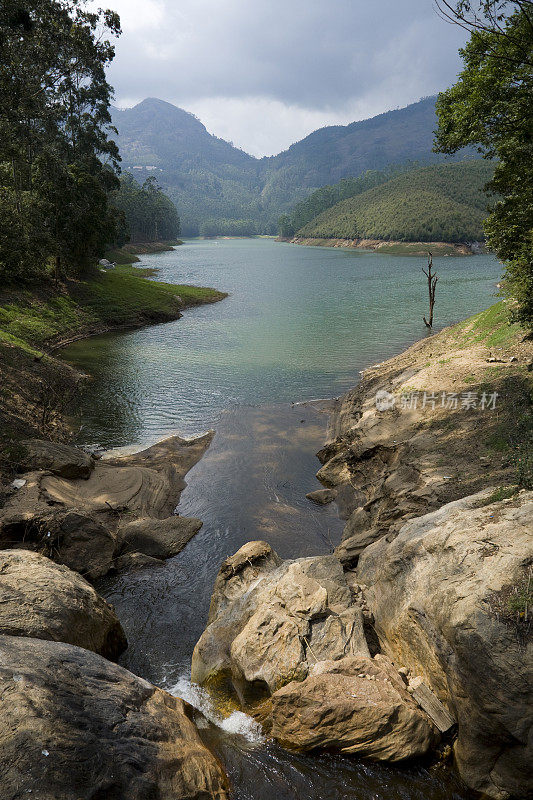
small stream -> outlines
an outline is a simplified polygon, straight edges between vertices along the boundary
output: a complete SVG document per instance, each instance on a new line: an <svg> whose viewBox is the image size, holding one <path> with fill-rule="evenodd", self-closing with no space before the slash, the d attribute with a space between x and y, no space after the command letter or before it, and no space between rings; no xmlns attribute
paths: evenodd
<svg viewBox="0 0 533 800"><path fill-rule="evenodd" d="M172 252L143 258L143 265L157 266L164 281L214 286L232 293L224 302L189 310L179 322L77 342L62 352L67 359L90 374L79 413L81 442L113 447L143 446L174 433L193 435L214 427L217 433L209 451L189 474L178 511L183 515L201 517L204 527L179 555L160 566L107 579L98 589L114 604L130 642L122 661L127 668L191 702L203 712L201 735L224 762L237 800L442 800L469 796L451 774L421 765L394 768L333 756L310 757L289 753L262 739L253 722L241 713L222 721L210 705L208 696L189 682L191 652L205 625L213 582L221 561L251 539L266 539L283 558L329 553L341 538L342 525L333 506L318 507L305 499L306 492L319 487L315 474L319 465L315 455L326 437L327 415L319 406L297 402L337 395L357 382L359 370L399 351L424 334L425 287L420 277L423 259L278 244L270 240L191 241ZM447 325L492 303L500 268L491 256L434 259L440 277L436 308L438 321Z"/></svg>

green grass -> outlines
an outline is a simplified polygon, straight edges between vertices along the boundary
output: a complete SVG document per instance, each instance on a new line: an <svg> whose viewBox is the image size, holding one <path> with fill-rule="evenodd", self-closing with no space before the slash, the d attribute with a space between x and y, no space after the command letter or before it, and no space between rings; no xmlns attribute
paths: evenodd
<svg viewBox="0 0 533 800"><path fill-rule="evenodd" d="M478 503L478 507L483 507L507 499L513 498L518 493L519 489L518 485L499 487L489 496Z"/></svg>
<svg viewBox="0 0 533 800"><path fill-rule="evenodd" d="M507 347L523 332L519 324L509 322L508 310L504 302L501 301L456 326L456 330L462 336L464 344L483 344L489 347Z"/></svg>
<svg viewBox="0 0 533 800"><path fill-rule="evenodd" d="M171 284L148 280L144 276L151 271L126 266L99 273L92 279L78 282L70 281L59 293L51 285L34 292L18 291L0 299L0 340L30 349L101 329L134 326L172 319L178 316L180 307L195 305L221 299L226 295L213 289ZM176 297L181 297L182 304Z"/></svg>

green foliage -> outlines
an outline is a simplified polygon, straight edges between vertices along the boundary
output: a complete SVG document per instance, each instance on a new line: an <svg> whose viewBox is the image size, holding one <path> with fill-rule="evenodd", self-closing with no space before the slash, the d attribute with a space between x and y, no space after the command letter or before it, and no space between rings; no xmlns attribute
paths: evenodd
<svg viewBox="0 0 533 800"><path fill-rule="evenodd" d="M450 154L467 144L475 145L485 157L499 159L490 188L500 196L485 223L487 242L506 266L504 289L516 304L516 318L529 328L533 327L533 117L533 43L531 10L523 3L511 3L498 11L497 21L492 17L485 29L473 29L469 43L461 52L464 68L456 84L438 97L437 106L439 125L436 138L436 150ZM486 2L488 12L496 8L494 2Z"/></svg>
<svg viewBox="0 0 533 800"><path fill-rule="evenodd" d="M119 267L105 272L99 272L88 280L67 282L66 288L60 295L50 286L38 296L34 291L11 291L9 298L0 303L0 339L21 346L40 347L54 340L68 338L81 332L104 326L112 327L134 325L175 317L180 306L176 300L178 294L187 306L217 300L226 296L213 289L164 283L143 278L143 271L132 267Z"/></svg>
<svg viewBox="0 0 533 800"><path fill-rule="evenodd" d="M0 231L0 276L5 280L20 280L45 269L49 258L54 258L59 271L80 272L92 265L114 230L114 218L108 207L106 194L115 186L118 155L117 146L108 138L110 87L106 81L105 68L114 55L113 47L104 36L120 32L118 15L109 11L87 12L81 0L37 0L25 8L15 0L6 0L0 6L0 108L0 216L4 219Z"/></svg>
<svg viewBox="0 0 533 800"><path fill-rule="evenodd" d="M154 176L147 178L141 186L130 173L125 172L121 177L119 189L111 194L110 203L123 215L124 223L124 238L128 238L132 242L145 242L168 241L176 238L180 232L180 222L176 208L172 202L162 191L158 185Z"/></svg>
<svg viewBox="0 0 533 800"><path fill-rule="evenodd" d="M206 237L227 236L254 236L258 233L256 221L249 219L210 219L201 224L199 231L201 235Z"/></svg>
<svg viewBox="0 0 533 800"><path fill-rule="evenodd" d="M493 174L493 167L480 160L429 166L411 170L338 203L298 230L299 236L316 238L375 239L409 241L441 241L454 242L477 241L483 238L482 222L485 216L486 199L483 193L483 187ZM370 179L377 180L373 174Z"/></svg>
<svg viewBox="0 0 533 800"><path fill-rule="evenodd" d="M384 171L370 170L356 178L345 178L335 184L324 186L314 192L310 196L296 204L289 214L282 215L278 222L278 229L279 235L285 238L292 237L298 231L322 213L341 201L358 195L389 180L395 175L413 168L413 165L400 167L392 167Z"/></svg>
<svg viewBox="0 0 533 800"><path fill-rule="evenodd" d="M178 208L184 235L198 235L202 223L215 219L254 219L260 233L276 234L278 217L321 186L386 168L389 164L443 162L443 157L431 151L435 123L434 98L427 98L404 109L388 112L372 119L345 126L330 126L314 132L279 155L257 159L208 133L202 123L192 115L170 104L151 98L130 109L113 111L113 121L119 132L118 142L124 166L142 178L156 171L159 182Z"/></svg>

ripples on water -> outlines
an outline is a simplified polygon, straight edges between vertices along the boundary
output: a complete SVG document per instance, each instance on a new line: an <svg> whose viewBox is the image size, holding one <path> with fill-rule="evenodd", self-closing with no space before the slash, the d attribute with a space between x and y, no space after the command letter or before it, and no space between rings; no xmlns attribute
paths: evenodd
<svg viewBox="0 0 533 800"><path fill-rule="evenodd" d="M424 258L386 256L378 253L297 246L265 240L197 241L192 241L168 253L143 257L142 265L159 267L158 279L174 282L210 286L230 292L230 297L220 303L189 309L181 320L126 333L108 335L74 343L62 353L94 377L83 389L81 440L111 446L148 443L176 432L193 434L214 426L221 411L232 407L294 401L337 395L357 382L359 370L396 353L426 333L421 316L426 313L427 288L421 269ZM436 303L436 324L443 325L463 318L491 304L500 272L493 256L435 258L434 263L439 276Z"/></svg>
<svg viewBox="0 0 533 800"><path fill-rule="evenodd" d="M426 306L426 289L420 269L425 259L294 246L266 241L193 241L169 253L143 258L142 264L159 267L161 280L212 286L232 292L227 301L187 311L181 320L136 331L99 337L72 345L64 354L94 377L83 389L80 441L109 446L144 445L173 433L194 435L215 426L218 434L206 455L189 474L179 509L180 514L200 517L205 525L183 552L163 565L105 580L99 589L115 606L130 642L122 661L126 667L195 704L202 719L201 735L223 761L238 800L456 800L469 797L452 775L420 766L405 768L363 763L342 757L297 755L262 741L251 719L240 713L225 721L215 713L204 693L189 682L191 652L205 625L213 583L221 561L250 539L265 539L284 559L328 552L339 541L342 525L332 506L318 507L305 499L305 493L318 487L316 454L326 435L326 416L310 406L291 406L291 401L336 395L355 384L360 369L389 357L426 333L421 318ZM439 277L436 309L438 322L445 325L481 310L492 302L500 269L492 257L434 259Z"/></svg>

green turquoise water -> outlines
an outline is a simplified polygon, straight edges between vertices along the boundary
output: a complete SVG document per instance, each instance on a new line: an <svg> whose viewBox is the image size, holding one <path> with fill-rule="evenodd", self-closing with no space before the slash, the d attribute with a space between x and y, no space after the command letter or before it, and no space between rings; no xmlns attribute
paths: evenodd
<svg viewBox="0 0 533 800"><path fill-rule="evenodd" d="M143 257L142 264L159 268L158 278L165 281L211 286L231 293L223 302L186 311L182 320L127 333L113 334L74 343L62 355L91 374L94 379L84 387L80 436L83 442L97 442L105 446L143 444L176 432L192 434L214 426L222 409L337 395L358 381L358 371L397 352L426 333L422 318L427 308L427 290L421 269L424 258L390 256L372 252L296 246L267 239L245 240L193 240L168 253ZM436 258L434 263L439 277L436 302L436 328L464 318L493 302L500 267L492 256Z"/></svg>
<svg viewBox="0 0 533 800"><path fill-rule="evenodd" d="M110 578L98 588L114 604L130 643L122 661L127 668L191 702L201 710L201 733L222 760L232 783L234 800L466 800L468 793L450 773L420 765L393 767L327 755L319 757L289 753L271 743L256 741L251 720L233 717L221 724L209 710L209 700L189 683L191 651L205 627L212 586L221 561L250 539L266 539L284 559L329 552L340 539L342 525L333 506L318 507L305 499L306 492L320 487L315 477L319 464L315 456L326 436L327 416L313 408L291 402L337 395L357 382L360 369L395 354L426 333L422 320L427 301L421 258L387 256L370 252L302 247L265 240L191 241L169 253L142 258L142 265L159 267L158 279L212 286L230 292L230 297L220 303L188 310L181 320L132 332L94 338L71 345L62 354L93 377L83 387L80 415L80 440L110 446L147 444L172 433L193 434L215 427L216 438L205 456L189 473L178 511L183 515L200 517L205 525L181 553L163 565ZM441 327L477 312L493 302L500 270L492 256L434 259L439 279L435 322Z"/></svg>

